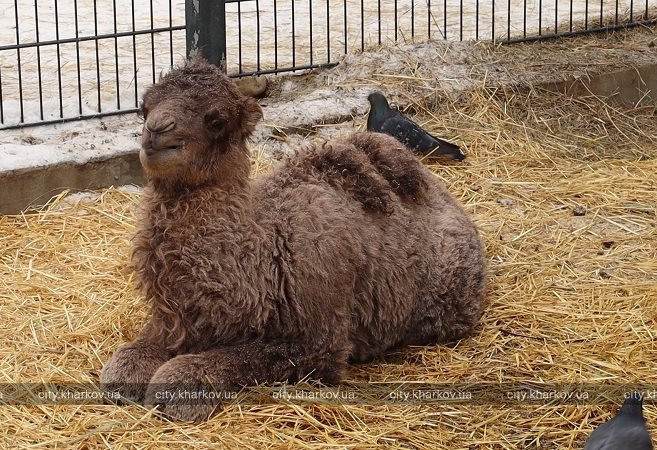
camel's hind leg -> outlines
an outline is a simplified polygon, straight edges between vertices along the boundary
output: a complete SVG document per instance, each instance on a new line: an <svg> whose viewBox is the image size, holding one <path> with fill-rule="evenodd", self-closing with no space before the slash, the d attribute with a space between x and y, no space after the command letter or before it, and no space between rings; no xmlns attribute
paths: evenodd
<svg viewBox="0 0 657 450"><path fill-rule="evenodd" d="M423 294L417 300L402 342L405 345L422 345L455 342L469 335L480 320L486 296L487 283L486 268L483 245L475 233L464 233L460 230L441 230L443 241L438 264L430 266L423 276L424 283ZM443 280L438 284L434 284L432 280Z"/></svg>

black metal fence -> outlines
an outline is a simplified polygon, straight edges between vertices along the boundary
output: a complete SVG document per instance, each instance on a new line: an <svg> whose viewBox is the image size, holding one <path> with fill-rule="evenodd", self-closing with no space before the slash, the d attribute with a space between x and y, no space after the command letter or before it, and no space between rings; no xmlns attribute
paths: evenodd
<svg viewBox="0 0 657 450"><path fill-rule="evenodd" d="M4 0L0 13L0 129L68 121L136 111L141 90L154 82L160 74L186 57L186 40L193 42L212 40L210 57L224 59L219 53L223 50L228 73L235 76L284 72L333 65L344 54L394 42L415 42L428 39L513 41L545 38L653 22L657 17L657 0L314 0L103 0ZM224 33L214 23L215 13L223 9ZM197 8L210 3L210 13Z"/></svg>

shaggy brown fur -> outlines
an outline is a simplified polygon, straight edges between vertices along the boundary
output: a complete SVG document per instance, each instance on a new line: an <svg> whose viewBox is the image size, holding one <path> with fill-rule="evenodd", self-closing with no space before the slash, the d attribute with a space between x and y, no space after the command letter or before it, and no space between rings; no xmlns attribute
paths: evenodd
<svg viewBox="0 0 657 450"><path fill-rule="evenodd" d="M143 101L144 125L141 158L149 182L144 201L144 215L134 245L133 261L142 291L153 306L152 317L136 341L120 347L102 371L101 381L107 389L115 389L134 401L159 406L168 415L186 420L204 420L220 402L216 399L191 399L180 393L190 389L230 390L255 383L285 381L294 382L308 376L329 383L339 382L348 361L368 361L402 345L421 345L458 340L470 332L479 319L484 298L486 273L483 247L472 221L440 182L399 141L379 133L359 133L320 145L305 145L273 172L255 181L249 181L250 160L245 141L262 115L256 102L240 94L232 82L216 68L197 60L173 71L145 93Z"/></svg>

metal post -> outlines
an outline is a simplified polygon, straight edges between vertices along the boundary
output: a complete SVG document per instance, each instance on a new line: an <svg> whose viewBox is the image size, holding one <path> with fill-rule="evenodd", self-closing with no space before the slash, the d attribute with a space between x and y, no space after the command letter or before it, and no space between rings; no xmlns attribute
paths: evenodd
<svg viewBox="0 0 657 450"><path fill-rule="evenodd" d="M225 0L186 0L185 4L186 26L186 37L187 57L190 58L200 54L211 63L217 65L226 71L226 39Z"/></svg>

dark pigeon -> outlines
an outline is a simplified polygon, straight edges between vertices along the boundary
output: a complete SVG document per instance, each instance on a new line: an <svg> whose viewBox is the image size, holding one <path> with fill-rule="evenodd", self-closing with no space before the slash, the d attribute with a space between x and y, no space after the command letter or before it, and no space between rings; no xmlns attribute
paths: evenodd
<svg viewBox="0 0 657 450"><path fill-rule="evenodd" d="M614 418L596 428L589 437L585 444L584 450L652 450L653 446L651 441L651 437L647 429L642 410L642 395L637 393L632 393L624 402L622 407Z"/></svg>
<svg viewBox="0 0 657 450"><path fill-rule="evenodd" d="M435 137L428 133L416 123L395 110L391 109L384 95L378 92L374 92L367 97L371 107L368 117L367 124L367 130L384 133L394 137L410 148L424 155L447 156L460 161L466 158L458 146Z"/></svg>

